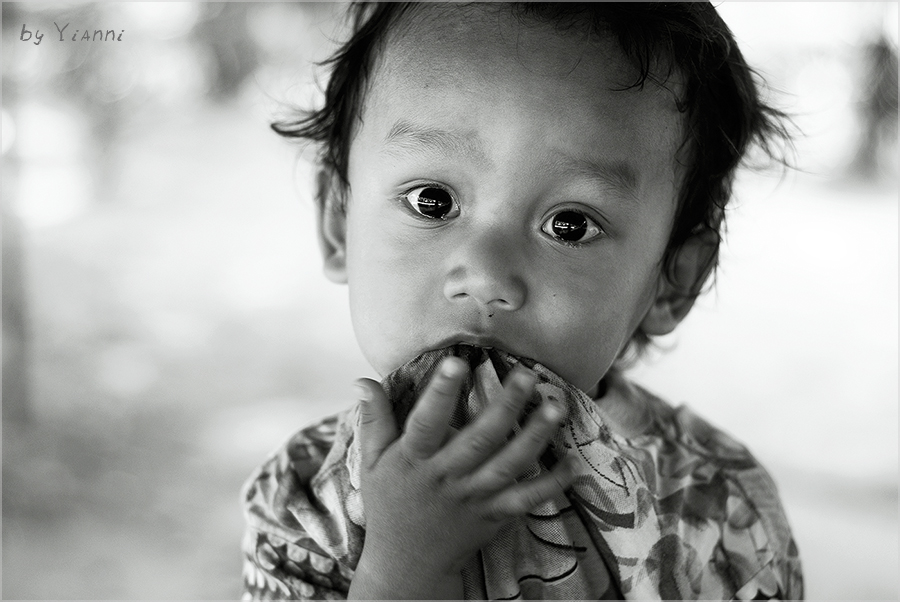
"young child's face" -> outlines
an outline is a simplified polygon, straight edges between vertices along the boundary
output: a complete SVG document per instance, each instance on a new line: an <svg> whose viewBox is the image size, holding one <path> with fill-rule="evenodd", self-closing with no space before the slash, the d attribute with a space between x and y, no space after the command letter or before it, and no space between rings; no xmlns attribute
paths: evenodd
<svg viewBox="0 0 900 602"><path fill-rule="evenodd" d="M519 21L500 7L481 5L461 16L446 8L430 7L390 38L374 69L362 116L350 150L347 219L326 218L322 227L335 248L326 253L326 270L335 279L348 281L353 325L363 353L382 376L423 352L459 342L498 347L541 363L590 394L642 321L665 304L660 265L675 213L679 173L675 159L683 131L672 94L648 82L643 90L613 91L631 84L636 76L614 41L591 38L576 29L561 33L550 25Z"/></svg>

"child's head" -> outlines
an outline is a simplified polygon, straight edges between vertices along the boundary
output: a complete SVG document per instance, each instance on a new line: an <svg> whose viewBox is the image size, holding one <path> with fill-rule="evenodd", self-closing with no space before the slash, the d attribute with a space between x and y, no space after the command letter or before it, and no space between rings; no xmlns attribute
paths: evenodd
<svg viewBox="0 0 900 602"><path fill-rule="evenodd" d="M670 333L688 311L716 263L724 212L736 168L751 142L783 133L778 113L760 102L750 72L727 28L709 3L488 4L363 4L355 6L355 34L335 55L324 108L274 126L280 134L321 142L319 190L320 230L327 275L349 285L354 328L365 356L382 375L424 351L460 342L499 347L542 363L589 393L630 343L639 347L652 336Z"/></svg>

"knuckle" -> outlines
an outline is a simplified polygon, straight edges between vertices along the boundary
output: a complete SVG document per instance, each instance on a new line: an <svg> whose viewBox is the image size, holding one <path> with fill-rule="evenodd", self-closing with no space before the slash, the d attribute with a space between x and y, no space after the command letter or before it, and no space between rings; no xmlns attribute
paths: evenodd
<svg viewBox="0 0 900 602"><path fill-rule="evenodd" d="M370 425L379 422L381 418L379 414L372 412L361 412L359 416L359 421L360 425Z"/></svg>
<svg viewBox="0 0 900 602"><path fill-rule="evenodd" d="M558 476L554 475L545 489L545 494L542 498L547 499L554 496L564 494L567 487L567 484Z"/></svg>
<svg viewBox="0 0 900 602"><path fill-rule="evenodd" d="M399 453L398 456L398 463L401 470L405 472L410 472L414 470L419 466L415 458L411 457L405 453Z"/></svg>
<svg viewBox="0 0 900 602"><path fill-rule="evenodd" d="M538 488L532 488L523 492L520 498L521 502L521 507L522 512L527 512L544 501L546 497Z"/></svg>
<svg viewBox="0 0 900 602"><path fill-rule="evenodd" d="M530 428L525 428L518 436L524 438L523 442L527 444L530 449L537 447L543 447L548 441L550 437L550 433L548 433L546 428L541 428L537 426L533 426Z"/></svg>
<svg viewBox="0 0 900 602"><path fill-rule="evenodd" d="M532 506L528 505L521 497L515 497L506 500L503 504L498 505L492 509L495 518L513 518L521 516L527 513Z"/></svg>
<svg viewBox="0 0 900 602"><path fill-rule="evenodd" d="M468 447L476 454L481 455L487 454L493 451L497 444L494 438L488 433L481 431L475 431L470 433L467 443Z"/></svg>
<svg viewBox="0 0 900 602"><path fill-rule="evenodd" d="M516 479L516 474L511 466L505 464L502 465L491 467L486 474L486 478L487 482L494 486L507 486L515 483Z"/></svg>
<svg viewBox="0 0 900 602"><path fill-rule="evenodd" d="M455 381L443 375L439 375L431 384L431 391L436 395L440 397L455 397L457 388Z"/></svg>
<svg viewBox="0 0 900 602"><path fill-rule="evenodd" d="M406 427L407 432L420 433L428 433L433 430L433 426L430 420L420 414L413 414L409 416Z"/></svg>
<svg viewBox="0 0 900 602"><path fill-rule="evenodd" d="M553 482L555 485L555 493L563 494L573 483L575 480L575 474L572 470L568 469L564 473L554 472L553 474Z"/></svg>
<svg viewBox="0 0 900 602"><path fill-rule="evenodd" d="M523 390L516 389L511 392L505 392L501 397L501 408L505 413L518 415L527 400Z"/></svg>
<svg viewBox="0 0 900 602"><path fill-rule="evenodd" d="M509 503L504 501L505 502L494 502L487 507L483 514L484 518L491 521L498 521L516 516L518 513L511 511Z"/></svg>
<svg viewBox="0 0 900 602"><path fill-rule="evenodd" d="M522 516L526 514L541 503L544 499L537 492L531 491L519 491L505 496L497 500L489 507L488 512L491 518L495 520L506 518L512 518Z"/></svg>

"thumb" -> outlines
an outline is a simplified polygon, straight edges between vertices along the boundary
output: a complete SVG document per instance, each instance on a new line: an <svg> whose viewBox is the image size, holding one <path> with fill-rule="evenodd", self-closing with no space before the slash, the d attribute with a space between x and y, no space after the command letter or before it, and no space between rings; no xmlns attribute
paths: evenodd
<svg viewBox="0 0 900 602"><path fill-rule="evenodd" d="M390 402L380 385L371 379L362 378L356 381L355 386L360 403L360 425L359 429L360 447L364 466L370 467L376 463L386 448L399 437L400 433Z"/></svg>

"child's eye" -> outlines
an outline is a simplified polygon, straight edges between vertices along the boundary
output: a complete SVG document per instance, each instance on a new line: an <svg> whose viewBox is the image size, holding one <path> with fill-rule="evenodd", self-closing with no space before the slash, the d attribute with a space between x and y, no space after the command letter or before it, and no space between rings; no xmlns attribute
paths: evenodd
<svg viewBox="0 0 900 602"><path fill-rule="evenodd" d="M560 241L567 243L584 243L595 238L604 231L590 218L577 210L566 209L553 214L542 224L542 231Z"/></svg>
<svg viewBox="0 0 900 602"><path fill-rule="evenodd" d="M417 213L429 219L438 219L442 220L455 217L459 214L459 208L450 192L434 185L424 185L413 189L401 195L402 199Z"/></svg>

